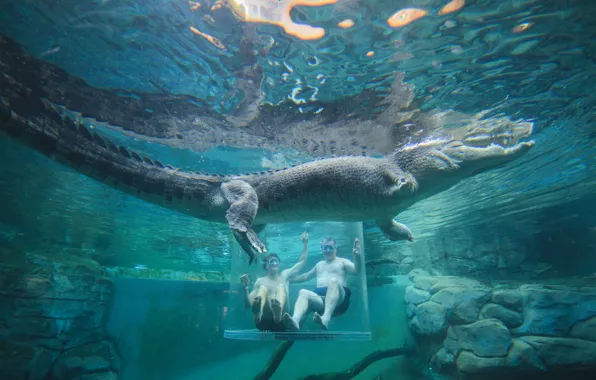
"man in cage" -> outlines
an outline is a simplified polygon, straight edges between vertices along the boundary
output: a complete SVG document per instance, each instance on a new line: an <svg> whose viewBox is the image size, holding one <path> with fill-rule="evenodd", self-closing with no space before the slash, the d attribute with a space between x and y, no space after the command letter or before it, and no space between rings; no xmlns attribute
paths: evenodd
<svg viewBox="0 0 596 380"><path fill-rule="evenodd" d="M252 290L249 294L248 287L248 275L245 274L240 277L241 282L244 288L244 300L246 308L251 308L254 315L255 326L261 331L282 332L287 331L284 325L281 321L282 313L288 310L287 300L288 296L289 281L301 271L306 263L308 252L308 232L303 232L301 236L301 240L303 244L302 254L297 263L290 268L280 272L280 259L278 255L274 253L267 255L263 260L263 268L267 271L267 275L259 278L255 282Z"/></svg>
<svg viewBox="0 0 596 380"><path fill-rule="evenodd" d="M293 278L290 282L295 283L305 282L316 276L317 286L314 290L301 289L294 307L294 311L291 317L288 312L283 314L283 323L289 331L298 331L306 313L314 311L313 320L320 325L323 330L327 330L329 322L332 316L339 316L346 312L350 303L351 292L347 285L347 278L349 273L360 273L361 268L360 247L360 241L356 238L352 249L353 261L343 258L337 257L336 240L332 237L327 237L320 243L324 259L318 263L308 272Z"/></svg>

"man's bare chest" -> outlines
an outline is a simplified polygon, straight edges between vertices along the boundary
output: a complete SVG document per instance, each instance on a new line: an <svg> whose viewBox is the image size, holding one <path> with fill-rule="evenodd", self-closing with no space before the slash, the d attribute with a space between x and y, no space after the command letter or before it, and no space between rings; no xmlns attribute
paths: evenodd
<svg viewBox="0 0 596 380"><path fill-rule="evenodd" d="M339 263L333 263L329 264L327 263L322 263L318 266L317 271L317 275L320 276L328 276L332 275L337 276L343 276L344 274L344 269L342 264L338 262Z"/></svg>

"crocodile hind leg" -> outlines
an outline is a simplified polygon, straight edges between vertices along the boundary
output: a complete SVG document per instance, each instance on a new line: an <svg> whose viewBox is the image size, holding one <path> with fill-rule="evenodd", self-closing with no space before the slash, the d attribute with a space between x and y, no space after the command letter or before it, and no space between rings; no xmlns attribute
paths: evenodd
<svg viewBox="0 0 596 380"><path fill-rule="evenodd" d="M255 190L247 182L239 180L232 180L221 185L221 189L226 200L230 205L226 213L226 218L235 238L243 249L249 256L249 265L253 262L258 255L267 251L265 246L259 239L252 226L252 223L258 211L258 198Z"/></svg>
<svg viewBox="0 0 596 380"><path fill-rule="evenodd" d="M383 233L388 239L392 241L407 240L411 242L414 240L411 230L405 225L401 223L396 222L392 217L386 217L388 218L377 219L376 222L379 227Z"/></svg>

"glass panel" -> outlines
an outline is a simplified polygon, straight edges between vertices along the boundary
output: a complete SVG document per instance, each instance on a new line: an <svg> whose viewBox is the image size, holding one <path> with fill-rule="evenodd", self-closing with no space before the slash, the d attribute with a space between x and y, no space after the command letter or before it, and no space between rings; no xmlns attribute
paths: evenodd
<svg viewBox="0 0 596 380"><path fill-rule="evenodd" d="M247 291L251 301L256 293L254 285L257 278L267 278L268 272L262 260L249 266L247 256L236 244L233 253L229 297L224 336L230 339L253 340L345 340L354 341L371 340L369 319L362 223L329 223L308 223L283 226L284 232L291 230L299 232L294 237L286 233L268 237L267 230L262 233L268 243L269 253L278 254L280 259L279 268L280 273L296 264L302 252L302 245L298 239L299 233L303 231L309 232L308 255L305 266L297 274L307 273L318 263L324 260L322 242L325 237L332 237L336 240L336 257L347 259L351 262L358 260L360 264L360 272L347 274L346 288L343 292L345 299L336 306L336 313L340 314L332 317L325 331L313 318L313 310L318 308L316 302L311 304L301 323L299 332L288 328L287 317L279 323L275 323L270 310L264 310L261 322L257 328L251 305L247 306L245 302L245 290L240 277L246 274L249 279ZM290 281L286 288L288 295L284 308L288 316L293 314L302 289L322 294L323 283L317 284L317 276L303 282L297 283ZM353 255L352 251L356 237L360 242L360 255ZM320 300L322 306L326 297L319 297L314 293L308 293ZM264 308L269 308L267 301Z"/></svg>

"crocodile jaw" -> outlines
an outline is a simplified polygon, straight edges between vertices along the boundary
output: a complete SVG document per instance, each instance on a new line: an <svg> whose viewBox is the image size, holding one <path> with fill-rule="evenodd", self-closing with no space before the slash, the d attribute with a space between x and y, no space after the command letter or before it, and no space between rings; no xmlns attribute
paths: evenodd
<svg viewBox="0 0 596 380"><path fill-rule="evenodd" d="M532 124L527 122L513 122L501 119L489 119L475 126L453 131L451 137L427 141L413 145L403 147L392 154L390 158L406 171L414 175L423 192L436 190L441 191L463 179L500 166L516 159L528 152L533 145L534 141L522 141L532 134Z"/></svg>

